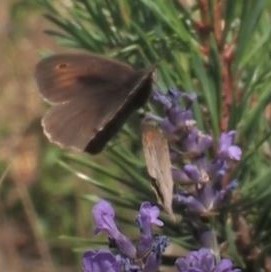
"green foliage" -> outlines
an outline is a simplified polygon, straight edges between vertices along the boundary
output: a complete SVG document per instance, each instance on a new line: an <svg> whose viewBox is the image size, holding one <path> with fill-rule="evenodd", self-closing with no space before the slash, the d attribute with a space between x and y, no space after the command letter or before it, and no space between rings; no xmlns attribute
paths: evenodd
<svg viewBox="0 0 271 272"><path fill-rule="evenodd" d="M260 245L263 256L270 253L271 238L270 234L271 218L268 213L270 209L271 190L269 184L271 175L270 170L270 113L265 115L265 110L271 99L271 64L270 60L271 48L271 20L267 7L268 1L258 0L222 1L224 5L220 21L216 21L214 6L217 1L209 1L207 22L202 21L199 5L186 6L179 3L183 1L115 0L96 0L64 1L39 0L40 5L47 10L46 16L57 28L49 31L63 46L84 49L119 59L131 64L135 67L147 67L153 64L157 65L158 79L157 86L161 89L176 86L189 92L196 91L200 99L194 110L200 127L217 137L222 130L238 129L238 142L243 148L244 158L234 173L240 182L240 195L229 211L239 211L252 226L255 244ZM93 158L83 155L65 155L59 164L101 191L102 195L124 210L137 210L140 202L145 199L156 201L150 189L150 182L147 175L141 150L139 123L137 118L137 125L127 124L118 139L108 148L106 154ZM185 247L193 247L191 239L185 226L177 226L169 221L166 231ZM238 253L233 235L233 227L229 222L220 233L225 235L239 265L246 266L245 260ZM91 194L87 194L84 199L94 202L99 194L95 191ZM127 217L121 219L125 225L132 224L133 218ZM223 23L220 37L213 29ZM200 24L210 25L211 29L202 29Z"/></svg>

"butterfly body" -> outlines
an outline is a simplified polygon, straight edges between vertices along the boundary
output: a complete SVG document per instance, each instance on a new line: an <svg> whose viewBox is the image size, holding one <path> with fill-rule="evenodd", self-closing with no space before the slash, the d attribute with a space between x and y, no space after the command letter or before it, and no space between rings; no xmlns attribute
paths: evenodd
<svg viewBox="0 0 271 272"><path fill-rule="evenodd" d="M43 60L37 65L36 76L40 91L44 99L48 101L53 106L45 116L42 122L44 131L50 141L64 147L69 147L76 150L89 152L94 154L100 152L106 144L118 131L131 113L145 103L151 91L153 69L136 71L131 67L120 62L107 59L99 56L88 54L63 54L50 57Z"/></svg>

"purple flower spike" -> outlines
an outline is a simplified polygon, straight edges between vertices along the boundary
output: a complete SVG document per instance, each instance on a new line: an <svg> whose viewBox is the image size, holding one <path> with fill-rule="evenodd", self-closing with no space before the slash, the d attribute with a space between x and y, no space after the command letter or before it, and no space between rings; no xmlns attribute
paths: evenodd
<svg viewBox="0 0 271 272"><path fill-rule="evenodd" d="M136 255L136 249L130 240L124 235L119 231L114 220L115 220L115 214L114 210L110 204L110 203L104 200L102 200L96 204L93 208L93 215L96 226L95 232L96 234L102 231L107 233L110 238L114 240L119 250L124 254L129 257L134 258Z"/></svg>
<svg viewBox="0 0 271 272"><path fill-rule="evenodd" d="M106 271L111 272L120 272L121 270L120 265L116 258L111 252L107 251L87 251L83 256L82 267L83 265L83 271L86 272L102 272Z"/></svg>
<svg viewBox="0 0 271 272"><path fill-rule="evenodd" d="M176 265L179 272L241 272L241 270L236 268L234 268L232 261L228 259L223 259L220 261L216 261L216 259L214 255L211 251L211 250L203 248L197 251L194 251L190 253L185 257L178 258L176 262Z"/></svg>
<svg viewBox="0 0 271 272"><path fill-rule="evenodd" d="M148 202L143 202L140 207L139 213L137 217L137 222L140 228L141 233L139 242L137 246L138 257L139 256L144 256L153 246L153 242L152 225L163 226L163 222L162 221L158 219L160 212L159 207L155 206Z"/></svg>
<svg viewBox="0 0 271 272"><path fill-rule="evenodd" d="M221 159L229 159L239 161L241 158L242 152L239 146L235 145L233 145L234 141L235 133L236 135L235 131L229 131L231 132L223 133L222 133L220 137L219 144L218 157Z"/></svg>
<svg viewBox="0 0 271 272"><path fill-rule="evenodd" d="M152 225L163 226L163 222L159 218L160 211L158 207L148 202L142 202L137 219L141 231L139 239L135 245L123 234L119 230L115 222L115 212L110 203L104 200L102 200L93 206L93 215L96 226L96 233L105 232L113 243L114 247L112 253L106 250L94 251L88 251L83 255L82 266L84 272L157 272L161 263L162 255L169 243L168 237L161 235L155 235L152 231Z"/></svg>
<svg viewBox="0 0 271 272"><path fill-rule="evenodd" d="M182 193L175 194L174 201L177 206L184 206L188 212L194 214L203 216L204 215L210 215L218 209L225 204L225 202L232 192L237 186L237 183L234 179L228 186L223 189L217 189L211 184L205 184L201 188L197 190L195 195L188 194Z"/></svg>

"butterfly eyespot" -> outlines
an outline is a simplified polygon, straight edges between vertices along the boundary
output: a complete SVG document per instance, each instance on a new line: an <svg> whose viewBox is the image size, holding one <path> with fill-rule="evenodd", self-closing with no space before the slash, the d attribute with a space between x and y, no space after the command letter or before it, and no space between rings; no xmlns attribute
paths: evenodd
<svg viewBox="0 0 271 272"><path fill-rule="evenodd" d="M68 64L64 63L60 63L62 64L58 64L56 67L56 69L64 69L68 67Z"/></svg>

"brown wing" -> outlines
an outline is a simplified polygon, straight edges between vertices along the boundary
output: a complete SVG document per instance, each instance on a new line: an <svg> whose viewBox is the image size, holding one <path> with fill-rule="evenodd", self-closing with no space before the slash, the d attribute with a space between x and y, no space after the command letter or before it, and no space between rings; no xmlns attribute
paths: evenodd
<svg viewBox="0 0 271 272"><path fill-rule="evenodd" d="M140 107L145 103L149 96L152 88L152 79L153 69L138 72L122 87L128 91L129 89L129 93L122 102L122 104L117 108L115 110L108 119L104 120L104 124L101 128L90 140L85 150L86 151L93 154L100 152L103 148L106 143L111 137L115 135L132 112Z"/></svg>
<svg viewBox="0 0 271 272"><path fill-rule="evenodd" d="M133 75L136 72L129 66L120 62L109 60L99 56L88 54L61 54L59 55L54 55L43 60L36 66L36 77L40 91L44 99L52 103L60 103L68 101L75 96L82 95L91 91L95 97L95 92L99 92L110 85L120 85Z"/></svg>
<svg viewBox="0 0 271 272"><path fill-rule="evenodd" d="M96 97L96 102L94 103L85 96L75 98L68 102L54 106L45 116L42 121L43 128L46 135L50 141L59 145L62 147L69 147L73 149L82 151L85 149L89 142L102 127L106 119L110 118L111 112L114 111L114 108L119 106L119 102L113 99L111 103L107 102L111 100L108 96L104 98L100 97Z"/></svg>
<svg viewBox="0 0 271 272"><path fill-rule="evenodd" d="M157 126L146 121L142 125L143 134L142 136L143 148L147 169L149 174L153 179L153 188L160 202L163 206L166 211L173 217L172 205L173 193L173 183L171 171L171 164L168 144L167 140L164 135Z"/></svg>
<svg viewBox="0 0 271 272"><path fill-rule="evenodd" d="M47 113L42 122L45 133L49 140L61 146L65 146L80 150L86 150L91 153L96 153L100 151L106 143L117 131L126 119L132 110L140 106L146 99L151 88L150 83L146 84L146 82L151 82L151 72L136 72L130 67L124 64L93 55L57 55L44 60L37 66L37 78L41 93L48 101L54 104L53 108ZM136 99L134 106L130 105L131 99ZM148 89L144 95L143 90L146 86ZM136 97L140 92L142 97ZM122 113L121 117L118 113Z"/></svg>

